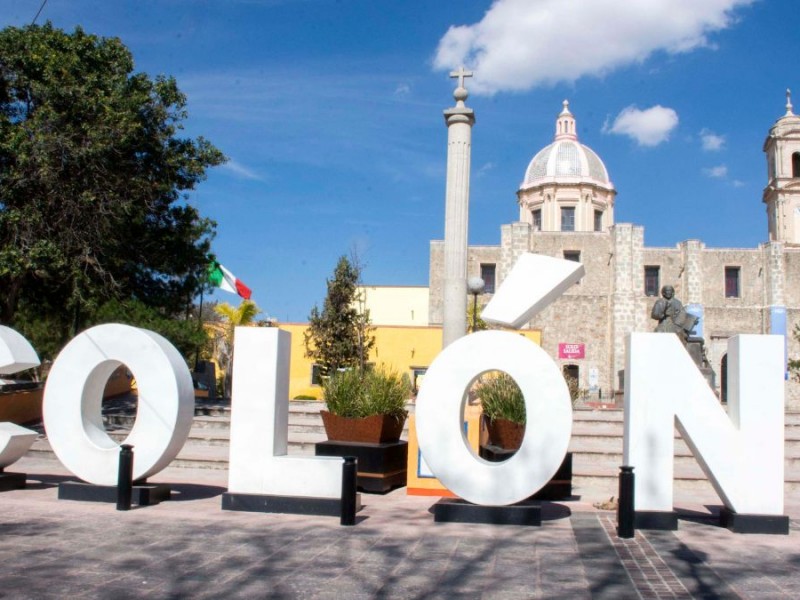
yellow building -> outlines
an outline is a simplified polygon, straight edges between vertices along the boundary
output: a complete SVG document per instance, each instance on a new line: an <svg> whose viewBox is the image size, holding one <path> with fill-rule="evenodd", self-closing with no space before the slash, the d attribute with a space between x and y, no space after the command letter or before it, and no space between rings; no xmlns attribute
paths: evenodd
<svg viewBox="0 0 800 600"><path fill-rule="evenodd" d="M369 357L369 362L376 365L384 365L402 374L408 374L415 391L421 383L426 371L442 347L442 330L440 326L416 326L374 325L375 345ZM305 356L304 333L308 326L304 323L285 323L278 326L291 334L291 357L289 391L289 399L296 399L300 397L322 398L322 390L319 384L318 371L310 359ZM542 343L539 330L526 330L518 333L538 344Z"/></svg>
<svg viewBox="0 0 800 600"><path fill-rule="evenodd" d="M389 326L375 326L373 333L375 340L375 345L369 356L369 362L376 365L382 364L400 373L407 373L416 389L425 371L441 348L441 327L419 326L415 327ZM291 400L301 396L321 398L322 392L318 377L318 371L312 361L305 356L304 333L308 326L304 323L286 323L278 326L291 334L291 359L289 388Z"/></svg>
<svg viewBox="0 0 800 600"><path fill-rule="evenodd" d="M359 292L360 298L365 308L369 310L371 323L379 325L422 326L428 326L429 304L429 288L425 286L359 286Z"/></svg>

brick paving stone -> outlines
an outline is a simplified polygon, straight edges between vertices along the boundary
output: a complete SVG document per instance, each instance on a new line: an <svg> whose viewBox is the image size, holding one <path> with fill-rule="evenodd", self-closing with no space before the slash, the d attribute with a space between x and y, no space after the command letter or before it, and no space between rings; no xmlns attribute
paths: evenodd
<svg viewBox="0 0 800 600"><path fill-rule="evenodd" d="M221 512L219 494L225 487L226 473L200 474L194 482L170 469L157 476L181 490L180 500L120 513L113 506L57 500L55 483L65 477L64 472L28 470L41 485L0 494L0 598L254 598L455 598L514 599L637 598L800 598L800 506L788 502L792 526L790 536L741 536L719 528L702 502L692 500L677 532L638 532L633 540L617 539L613 513L594 510L589 502L563 503L545 512L572 516L544 521L542 528L434 523L428 510L436 499L407 496L402 489L383 496L361 496L365 506L357 527L341 528L337 519L290 515Z"/></svg>

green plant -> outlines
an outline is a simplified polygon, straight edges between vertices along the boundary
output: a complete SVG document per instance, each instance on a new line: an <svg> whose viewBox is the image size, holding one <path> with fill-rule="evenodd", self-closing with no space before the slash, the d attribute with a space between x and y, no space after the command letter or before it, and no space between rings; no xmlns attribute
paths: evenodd
<svg viewBox="0 0 800 600"><path fill-rule="evenodd" d="M344 417L357 418L378 415L389 415L400 418L407 414L405 406L411 392L411 386L408 378L384 367L367 370L362 373L353 368L339 371L324 379L323 386L328 410L333 414Z"/></svg>
<svg viewBox="0 0 800 600"><path fill-rule="evenodd" d="M345 369L334 373L323 380L324 397L329 411L333 414L345 417L359 417L364 415L358 414L363 401L364 389L361 373L356 369Z"/></svg>
<svg viewBox="0 0 800 600"><path fill-rule="evenodd" d="M332 375L340 369L356 367L363 371L375 342L370 321L369 312L364 306L364 299L358 288L361 272L361 268L356 258L350 259L343 255L339 259L332 278L327 280L327 294L321 311L314 305L309 316L309 326L304 335L306 355L323 368L323 375Z"/></svg>
<svg viewBox="0 0 800 600"><path fill-rule="evenodd" d="M31 340L40 351L51 354L76 333L98 319L98 308L108 301L135 302L167 319L180 319L189 301L201 291L215 225L185 198L204 179L207 169L226 161L222 153L202 137L189 138L183 130L187 118L186 101L174 78L160 75L152 78L134 69L134 57L118 38L104 38L86 33L79 27L69 34L48 24L0 29L0 317L0 322L17 324L23 307L48 324L40 338Z"/></svg>
<svg viewBox="0 0 800 600"><path fill-rule="evenodd" d="M565 374L564 377L567 384L572 404L574 406L582 399L586 396L586 390L580 388L578 379L570 375Z"/></svg>
<svg viewBox="0 0 800 600"><path fill-rule="evenodd" d="M245 326L254 324L256 316L261 312L258 306L251 300L243 299L237 308L225 302L216 305L212 308L216 314L222 317L225 323L218 340L215 340L216 359L221 368L223 376L223 396L230 397L232 381L232 373L234 346L234 334L236 326Z"/></svg>
<svg viewBox="0 0 800 600"><path fill-rule="evenodd" d="M492 421L499 418L522 424L526 423L526 415L524 397L518 385L510 375L502 372L485 378L476 388L476 394L480 399L482 405L483 413Z"/></svg>
<svg viewBox="0 0 800 600"><path fill-rule="evenodd" d="M409 377L405 374L401 375L394 371L382 367L376 370L368 370L365 374L365 383L366 391L364 407L365 416L376 414L389 415L398 418L405 417L407 413L405 406L411 393L411 386Z"/></svg>

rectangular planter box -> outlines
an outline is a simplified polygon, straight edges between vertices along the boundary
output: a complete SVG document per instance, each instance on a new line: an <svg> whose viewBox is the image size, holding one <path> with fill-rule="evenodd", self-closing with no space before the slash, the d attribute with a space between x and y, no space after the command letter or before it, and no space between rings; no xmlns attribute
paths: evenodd
<svg viewBox="0 0 800 600"><path fill-rule="evenodd" d="M328 440L315 444L315 455L320 456L353 456L357 458L357 487L365 492L386 493L392 489L406 485L408 444L404 441L372 444L368 443L346 442Z"/></svg>

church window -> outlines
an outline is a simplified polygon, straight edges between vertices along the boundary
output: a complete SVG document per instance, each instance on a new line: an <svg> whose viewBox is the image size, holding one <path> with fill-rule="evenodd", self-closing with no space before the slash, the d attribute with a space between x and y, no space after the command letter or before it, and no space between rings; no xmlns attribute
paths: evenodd
<svg viewBox="0 0 800 600"><path fill-rule="evenodd" d="M644 285L645 295L654 297L659 295L660 281L660 266L644 266Z"/></svg>
<svg viewBox="0 0 800 600"><path fill-rule="evenodd" d="M740 267L725 267L725 298L740 298Z"/></svg>
<svg viewBox="0 0 800 600"><path fill-rule="evenodd" d="M576 262L580 263L580 259L581 255L580 251L574 250L563 250L563 256L565 260ZM576 285L580 285L580 279L574 284Z"/></svg>
<svg viewBox="0 0 800 600"><path fill-rule="evenodd" d="M792 154L792 178L800 178L800 152L796 152Z"/></svg>
<svg viewBox="0 0 800 600"><path fill-rule="evenodd" d="M484 293L495 293L496 264L482 264L480 266L480 276L484 283Z"/></svg>
<svg viewBox="0 0 800 600"><path fill-rule="evenodd" d="M603 229L603 211L599 210L594 210L594 232L601 232Z"/></svg>
<svg viewBox="0 0 800 600"><path fill-rule="evenodd" d="M571 232L575 231L575 207L561 207L561 232Z"/></svg>
<svg viewBox="0 0 800 600"><path fill-rule="evenodd" d="M541 209L537 209L532 211L532 220L533 230L538 232L542 230L542 213Z"/></svg>

